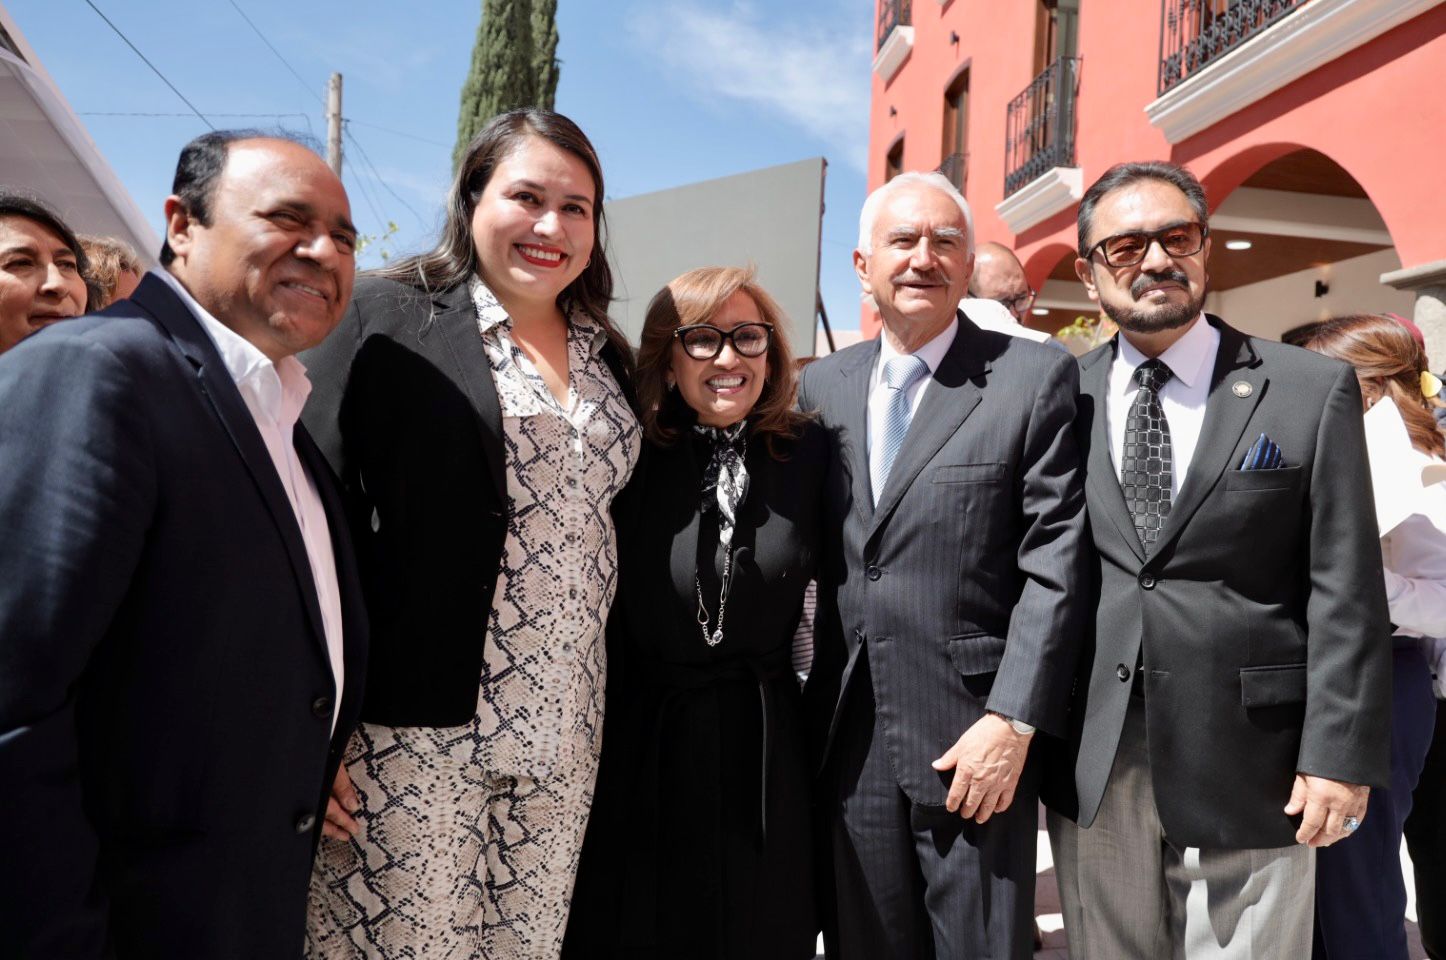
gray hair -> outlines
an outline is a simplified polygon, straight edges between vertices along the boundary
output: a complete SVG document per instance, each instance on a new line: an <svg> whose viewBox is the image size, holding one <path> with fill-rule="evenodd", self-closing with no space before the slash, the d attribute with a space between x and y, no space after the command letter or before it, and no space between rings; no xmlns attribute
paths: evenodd
<svg viewBox="0 0 1446 960"><path fill-rule="evenodd" d="M898 175L874 190L864 202L860 216L858 250L866 255L872 254L872 234L879 208L890 192L911 185L923 185L939 190L956 203L964 217L967 249L971 255L974 250L974 227L972 213L966 199L949 179L937 172L910 171Z"/></svg>

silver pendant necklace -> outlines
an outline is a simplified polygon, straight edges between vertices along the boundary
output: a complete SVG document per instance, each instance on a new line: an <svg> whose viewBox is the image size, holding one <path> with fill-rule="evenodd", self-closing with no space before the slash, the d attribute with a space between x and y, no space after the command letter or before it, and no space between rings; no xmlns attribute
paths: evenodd
<svg viewBox="0 0 1446 960"><path fill-rule="evenodd" d="M709 628L710 618L704 602L700 580L695 571L695 590L698 606L696 618L704 641L711 648L717 646L723 639L723 629L726 605L731 584L732 560L732 550L730 545L725 556L724 568L721 583L718 615L716 628L710 632Z"/></svg>

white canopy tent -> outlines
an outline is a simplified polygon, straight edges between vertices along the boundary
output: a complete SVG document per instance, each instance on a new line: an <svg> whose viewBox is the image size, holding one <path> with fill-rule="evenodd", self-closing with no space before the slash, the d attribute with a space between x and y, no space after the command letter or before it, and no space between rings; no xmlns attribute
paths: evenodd
<svg viewBox="0 0 1446 960"><path fill-rule="evenodd" d="M113 236L128 242L138 251L145 266L154 266L161 241L115 174L23 36L10 12L0 3L0 185L32 194L49 203L77 232Z"/></svg>

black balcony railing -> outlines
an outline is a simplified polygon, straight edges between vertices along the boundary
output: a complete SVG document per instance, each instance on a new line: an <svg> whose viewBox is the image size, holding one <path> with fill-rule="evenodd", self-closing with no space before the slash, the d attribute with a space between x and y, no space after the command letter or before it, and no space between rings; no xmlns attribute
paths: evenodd
<svg viewBox="0 0 1446 960"><path fill-rule="evenodd" d="M1305 4L1309 0L1162 0L1162 8L1158 94L1162 95L1171 88L1207 65L1236 48Z"/></svg>
<svg viewBox="0 0 1446 960"><path fill-rule="evenodd" d="M882 49L888 37L895 27L911 25L912 0L881 0L878 11L878 26L876 42L876 49Z"/></svg>
<svg viewBox="0 0 1446 960"><path fill-rule="evenodd" d="M1081 62L1080 58L1059 58L1008 104L1006 136L1006 178L1004 196L1008 196L1052 168L1073 166L1075 162L1076 110Z"/></svg>
<svg viewBox="0 0 1446 960"><path fill-rule="evenodd" d="M962 193L966 193L967 180L968 152L953 153L946 157L936 170L943 175Z"/></svg>

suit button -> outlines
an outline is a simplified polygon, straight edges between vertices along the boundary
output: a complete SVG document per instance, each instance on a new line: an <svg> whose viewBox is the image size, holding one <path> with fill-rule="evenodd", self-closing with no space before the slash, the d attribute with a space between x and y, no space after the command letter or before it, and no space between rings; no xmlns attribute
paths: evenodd
<svg viewBox="0 0 1446 960"><path fill-rule="evenodd" d="M882 576L882 572L880 568L874 565L869 565L865 571L867 578L871 581L878 581Z"/></svg>
<svg viewBox="0 0 1446 960"><path fill-rule="evenodd" d="M330 718L332 711L332 701L330 697L324 695L315 699L311 706L312 711L315 716L319 718Z"/></svg>
<svg viewBox="0 0 1446 960"><path fill-rule="evenodd" d="M1141 575L1139 582L1142 588L1146 590L1153 590L1155 587L1157 582L1154 577L1146 574L1147 575Z"/></svg>
<svg viewBox="0 0 1446 960"><path fill-rule="evenodd" d="M1131 678L1131 671L1123 664L1118 664L1116 670L1116 677L1122 682L1128 682Z"/></svg>
<svg viewBox="0 0 1446 960"><path fill-rule="evenodd" d="M311 832L315 825L316 821L315 815L308 813L299 817L295 824L295 829L298 834L306 834Z"/></svg>

